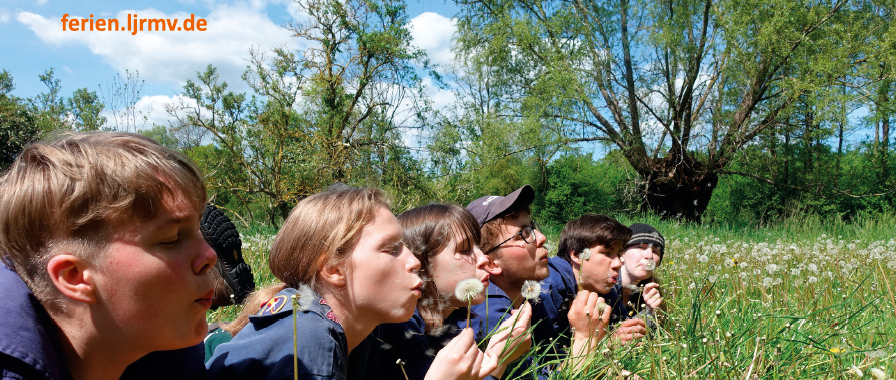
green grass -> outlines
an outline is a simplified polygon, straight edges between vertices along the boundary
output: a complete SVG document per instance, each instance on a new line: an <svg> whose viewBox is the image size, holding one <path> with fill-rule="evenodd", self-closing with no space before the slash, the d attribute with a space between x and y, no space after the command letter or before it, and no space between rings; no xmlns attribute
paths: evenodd
<svg viewBox="0 0 896 380"><path fill-rule="evenodd" d="M667 238L666 256L658 270L669 311L664 327L643 340L641 344L606 350L603 346L588 358L592 364L583 372L559 371L554 377L560 379L615 378L624 370L652 379L838 379L857 378L849 371L855 366L871 379L871 368L880 369L892 380L896 366L896 215L860 217L851 223L814 217L792 218L774 225L759 227L747 225L719 224L696 225L647 217L619 216L623 223L646 222L658 228ZM244 255L252 267L259 287L276 282L267 270L266 254L272 237L267 229L262 233L244 232ZM548 247L554 253L562 226L541 226L549 241ZM231 319L237 308L233 307L209 313L210 320Z"/></svg>

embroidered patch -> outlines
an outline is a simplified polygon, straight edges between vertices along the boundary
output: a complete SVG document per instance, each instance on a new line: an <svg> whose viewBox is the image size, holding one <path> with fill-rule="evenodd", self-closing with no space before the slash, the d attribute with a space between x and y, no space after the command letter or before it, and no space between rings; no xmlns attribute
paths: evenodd
<svg viewBox="0 0 896 380"><path fill-rule="evenodd" d="M287 303L288 297L284 295L280 295L273 298L266 303L261 309L258 314L260 315L266 312L266 311L270 314L274 314L280 311Z"/></svg>

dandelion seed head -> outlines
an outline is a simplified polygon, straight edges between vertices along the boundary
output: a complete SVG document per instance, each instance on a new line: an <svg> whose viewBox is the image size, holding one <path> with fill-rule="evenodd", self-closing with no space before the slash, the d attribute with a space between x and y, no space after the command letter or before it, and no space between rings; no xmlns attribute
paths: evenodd
<svg viewBox="0 0 896 380"><path fill-rule="evenodd" d="M818 280L815 276L811 276L807 279L808 283L813 284L817 282Z"/></svg>
<svg viewBox="0 0 896 380"><path fill-rule="evenodd" d="M462 301L468 303L477 295L481 293L484 289L484 285L478 279L474 278L469 278L459 282L455 289L455 295L457 299Z"/></svg>
<svg viewBox="0 0 896 380"><path fill-rule="evenodd" d="M700 255L698 258L698 261L701 263L705 263L709 261L709 260L708 256L704 255Z"/></svg>
<svg viewBox="0 0 896 380"><path fill-rule="evenodd" d="M656 262L652 259L648 259L645 264L644 267L645 270L653 272L656 268Z"/></svg>
<svg viewBox="0 0 896 380"><path fill-rule="evenodd" d="M303 312L309 310L312 304L315 297L314 293L310 286L305 284L301 284L297 289L297 293L292 296L296 301L294 304L294 308L298 311Z"/></svg>
<svg viewBox="0 0 896 380"><path fill-rule="evenodd" d="M581 260L589 260L591 256L591 253L590 248L586 247L587 248L583 249L579 256L580 256Z"/></svg>
<svg viewBox="0 0 896 380"><path fill-rule="evenodd" d="M886 378L886 374L881 370L877 368L872 367L869 371L873 377L879 380L885 380Z"/></svg>
<svg viewBox="0 0 896 380"><path fill-rule="evenodd" d="M862 371L857 367L856 366L852 366L852 367L847 373L852 375L856 377L857 378L862 378L864 375Z"/></svg>
<svg viewBox="0 0 896 380"><path fill-rule="evenodd" d="M528 280L524 282L521 291L521 295L526 299L535 302L537 302L539 299L541 291L541 286L539 282L532 280Z"/></svg>

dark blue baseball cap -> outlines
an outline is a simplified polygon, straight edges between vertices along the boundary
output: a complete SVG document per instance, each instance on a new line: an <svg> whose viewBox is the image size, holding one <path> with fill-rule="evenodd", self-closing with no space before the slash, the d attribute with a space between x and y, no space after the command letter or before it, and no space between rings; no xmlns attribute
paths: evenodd
<svg viewBox="0 0 896 380"><path fill-rule="evenodd" d="M506 196L485 196L477 199L466 206L466 210L473 214L480 226L494 219L505 212L518 206L528 206L533 202L535 195L534 189L529 185L524 185Z"/></svg>

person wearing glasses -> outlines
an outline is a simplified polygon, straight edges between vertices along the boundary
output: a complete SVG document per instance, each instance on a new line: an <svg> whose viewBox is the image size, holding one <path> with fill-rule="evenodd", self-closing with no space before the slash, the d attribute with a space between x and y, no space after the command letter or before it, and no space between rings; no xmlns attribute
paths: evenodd
<svg viewBox="0 0 896 380"><path fill-rule="evenodd" d="M479 245L490 260L484 269L489 273L490 284L487 288L486 302L470 307L473 315L470 325L477 334L478 341L494 333L504 320L512 317L511 310L519 308L527 299L532 305L532 346L537 350L551 347L561 333L552 322L544 303L540 301L546 294L531 294L533 289L523 289L525 281L542 281L550 275L548 251L544 246L547 238L538 230L536 222L532 220L530 207L535 195L532 186L526 185L505 196L484 196L470 203L466 208L474 216L481 227L482 237ZM587 290L579 293L569 307L567 318L570 327L580 326L576 330L570 346L575 353L587 350L602 338L607 331L593 326L606 326L609 320L610 310L599 311L598 305L604 303L598 294ZM508 369L514 368L509 378L517 378L532 367L532 357L541 355L533 353L524 358L525 362L519 365L509 364ZM540 377L547 375L542 368L539 372Z"/></svg>

